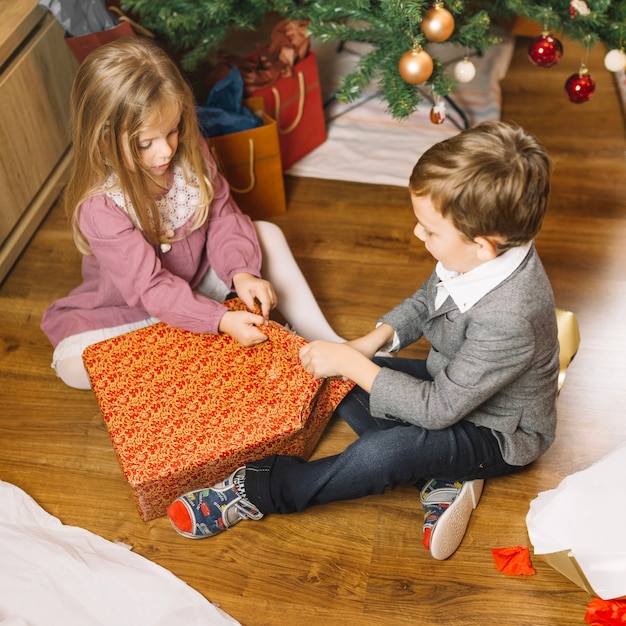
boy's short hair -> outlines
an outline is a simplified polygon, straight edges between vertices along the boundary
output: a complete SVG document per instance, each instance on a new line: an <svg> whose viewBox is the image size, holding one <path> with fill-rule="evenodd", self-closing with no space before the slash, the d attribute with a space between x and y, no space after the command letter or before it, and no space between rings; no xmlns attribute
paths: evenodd
<svg viewBox="0 0 626 626"><path fill-rule="evenodd" d="M457 229L471 240L479 236L501 236L507 241L497 247L502 250L526 243L534 238L540 230L548 203L550 188L551 162L546 150L537 139L512 122L485 122L431 147L419 159L412 172L409 187L412 194L418 196L428 196L436 209L445 217L449 217Z"/></svg>

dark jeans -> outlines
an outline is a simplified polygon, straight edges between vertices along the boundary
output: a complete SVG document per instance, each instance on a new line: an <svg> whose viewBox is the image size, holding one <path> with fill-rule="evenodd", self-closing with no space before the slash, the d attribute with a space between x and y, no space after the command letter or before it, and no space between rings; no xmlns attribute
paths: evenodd
<svg viewBox="0 0 626 626"><path fill-rule="evenodd" d="M308 462L294 456L271 456L247 465L245 485L247 498L263 513L290 513L303 510L310 506L338 500L353 499L372 494L379 494L398 485L421 485L427 479L468 480L506 475L522 469L508 464L503 460L497 440L490 430L464 420L442 430L429 430L397 420L373 418L369 411L369 394L356 386L339 405L337 412L354 430L360 437L340 454ZM422 379L431 380L423 360L388 358L375 360L380 365L402 371Z"/></svg>

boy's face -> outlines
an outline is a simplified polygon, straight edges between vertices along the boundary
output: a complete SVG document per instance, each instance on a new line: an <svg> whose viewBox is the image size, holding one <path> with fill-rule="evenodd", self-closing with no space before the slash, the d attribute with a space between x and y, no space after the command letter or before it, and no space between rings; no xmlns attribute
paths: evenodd
<svg viewBox="0 0 626 626"><path fill-rule="evenodd" d="M432 203L429 196L416 196L412 194L411 199L413 208L417 221L414 231L416 237L424 242L426 248L434 258L440 262L447 270L465 273L483 263L485 259L481 252L481 244L466 237L455 227L450 219L441 215L436 209Z"/></svg>

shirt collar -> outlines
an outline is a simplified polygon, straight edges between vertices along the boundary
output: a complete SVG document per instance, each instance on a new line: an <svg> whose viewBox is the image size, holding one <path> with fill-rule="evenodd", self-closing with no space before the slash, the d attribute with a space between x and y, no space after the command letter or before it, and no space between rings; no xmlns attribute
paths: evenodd
<svg viewBox="0 0 626 626"><path fill-rule="evenodd" d="M440 280L437 286L437 293L435 303L436 310L444 303L448 296L452 298L455 304L461 312L466 312L484 296L508 277L517 269L527 255L532 245L532 241L522 245L511 248L493 259L480 265L466 273L462 274L448 270L438 261L435 270Z"/></svg>

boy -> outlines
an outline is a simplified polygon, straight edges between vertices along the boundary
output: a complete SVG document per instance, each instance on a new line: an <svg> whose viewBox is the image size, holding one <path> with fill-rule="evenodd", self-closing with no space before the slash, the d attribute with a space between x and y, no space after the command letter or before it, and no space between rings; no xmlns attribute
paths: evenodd
<svg viewBox="0 0 626 626"><path fill-rule="evenodd" d="M210 536L243 519L258 519L268 513L289 513L339 499L353 499L402 484L418 485L424 510L424 544L436 560L450 557L460 545L472 512L478 503L484 479L517 472L535 460L550 446L555 436L558 359L557 329L553 293L532 241L541 227L548 202L551 170L549 157L537 140L513 124L489 121L431 147L417 162L410 179L411 202L417 221L414 233L438 262L434 272L419 290L384 316L369 334L343 344L315 341L301 349L301 363L315 377L345 376L358 384L336 410L360 437L339 455L308 462L295 457L275 456L250 463L213 488L192 492L177 499L167 511L175 530L188 537ZM432 344L426 361L398 358L373 358L378 350L398 351L423 336Z"/></svg>

